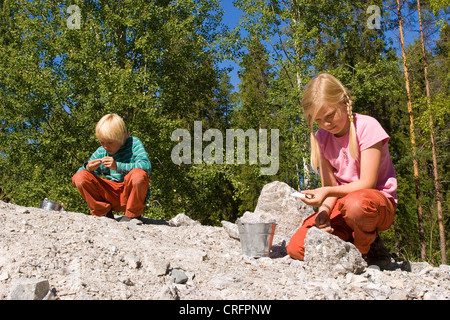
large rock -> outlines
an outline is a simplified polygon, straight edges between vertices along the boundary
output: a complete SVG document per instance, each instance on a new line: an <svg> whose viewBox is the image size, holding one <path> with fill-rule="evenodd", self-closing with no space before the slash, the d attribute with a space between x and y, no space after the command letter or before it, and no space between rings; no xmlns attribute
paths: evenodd
<svg viewBox="0 0 450 320"><path fill-rule="evenodd" d="M185 226L193 226L202 224L198 221L192 219L186 215L182 213L179 214L173 218L168 222L170 226L176 227Z"/></svg>
<svg viewBox="0 0 450 320"><path fill-rule="evenodd" d="M221 221L221 223L224 229L231 238L239 240L240 238L238 227L236 223L232 223L227 221Z"/></svg>
<svg viewBox="0 0 450 320"><path fill-rule="evenodd" d="M335 277L349 273L359 274L363 272L367 266L367 264L358 249L353 244L342 240L336 236L314 227L309 229L305 238L305 253L304 262L309 271L314 274L326 277L328 276Z"/></svg>
<svg viewBox="0 0 450 320"><path fill-rule="evenodd" d="M21 278L16 280L11 291L10 296L10 300L41 300L45 299L50 289L48 280L44 279L35 279Z"/></svg>
<svg viewBox="0 0 450 320"><path fill-rule="evenodd" d="M263 216L267 216L275 219L277 224L276 230L276 234L283 237L290 238L301 225L305 218L314 213L312 207L306 205L299 199L290 195L297 191L285 183L277 181L264 185L259 198L254 213Z"/></svg>

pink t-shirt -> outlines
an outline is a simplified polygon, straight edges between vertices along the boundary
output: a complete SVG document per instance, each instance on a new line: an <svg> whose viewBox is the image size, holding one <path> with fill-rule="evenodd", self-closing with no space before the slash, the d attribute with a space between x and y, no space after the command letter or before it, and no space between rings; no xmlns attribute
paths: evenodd
<svg viewBox="0 0 450 320"><path fill-rule="evenodd" d="M397 192L397 180L393 164L390 155L388 145L389 136L382 127L378 121L370 116L355 114L354 119L359 150L362 151L371 147L382 140L382 152L378 178L376 189L380 191L388 197L396 202L398 201ZM316 137L320 146L321 156L328 160L334 169L334 174L339 185L347 184L356 181L360 179L360 166L359 159L355 160L350 156L349 145L349 133L341 137L337 137L323 129L317 130Z"/></svg>

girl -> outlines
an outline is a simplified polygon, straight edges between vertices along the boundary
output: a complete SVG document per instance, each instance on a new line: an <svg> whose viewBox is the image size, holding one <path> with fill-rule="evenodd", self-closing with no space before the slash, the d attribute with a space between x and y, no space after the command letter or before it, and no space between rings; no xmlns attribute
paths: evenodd
<svg viewBox="0 0 450 320"><path fill-rule="evenodd" d="M391 257L378 236L378 231L387 230L393 223L397 201L397 180L388 147L389 137L378 121L371 117L353 113L351 97L342 83L330 74L321 74L306 86L302 101L302 105L308 124L311 129L311 164L315 171L320 170L322 187L314 190L307 190L302 192L314 196L310 199L301 199L307 204L319 208L318 212L307 218L292 238L287 247L288 254L295 259L304 260L304 239L309 228L315 226L339 237L345 241L352 241L369 264L377 264L382 270L391 268ZM314 134L313 125L315 121L321 129Z"/></svg>

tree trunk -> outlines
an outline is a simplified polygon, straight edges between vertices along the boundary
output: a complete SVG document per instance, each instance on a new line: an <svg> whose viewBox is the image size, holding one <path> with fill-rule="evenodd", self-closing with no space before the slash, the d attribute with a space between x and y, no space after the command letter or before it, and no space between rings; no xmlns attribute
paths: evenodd
<svg viewBox="0 0 450 320"><path fill-rule="evenodd" d="M428 70L426 58L424 35L423 30L422 21L420 0L417 0L417 4L420 30L422 51L424 68L424 73L426 89L427 101L429 111L430 121L429 119L430 129L430 138L432 150L433 166L434 181L436 196L437 208L437 212L439 228L440 239L441 259L443 264L447 264L446 251L446 243L442 209L440 187L438 170L436 150L435 143L434 128L433 113L431 109L431 99L430 88L428 78Z"/></svg>
<svg viewBox="0 0 450 320"><path fill-rule="evenodd" d="M416 198L418 201L418 206L417 210L419 231L420 247L422 261L426 259L426 249L424 233L423 215L421 203L421 195L418 164L416 146L415 136L414 117L412 107L409 78L407 63L407 58L406 54L404 37L403 30L403 25L401 12L401 8L399 0L396 0L397 4L397 12L401 44L401 48L403 61L404 74L406 90L407 91L408 109L410 120L410 138L412 147L414 179L415 183Z"/></svg>

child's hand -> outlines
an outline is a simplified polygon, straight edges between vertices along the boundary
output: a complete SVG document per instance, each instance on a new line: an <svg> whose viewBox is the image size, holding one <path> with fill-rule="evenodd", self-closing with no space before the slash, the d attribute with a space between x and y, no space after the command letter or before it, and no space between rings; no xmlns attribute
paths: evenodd
<svg viewBox="0 0 450 320"><path fill-rule="evenodd" d="M300 199L306 204L315 207L319 207L327 197L328 196L328 192L326 188L322 187L317 189L311 190L305 190L301 192L305 194L313 196L312 198L308 198L308 197Z"/></svg>
<svg viewBox="0 0 450 320"><path fill-rule="evenodd" d="M329 215L329 213L325 211L320 211L316 217L315 222L317 228L321 229L326 232L331 233L335 230L331 227L331 225Z"/></svg>
<svg viewBox="0 0 450 320"><path fill-rule="evenodd" d="M85 166L87 170L91 172L94 171L101 165L102 161L101 159L96 159L89 161Z"/></svg>
<svg viewBox="0 0 450 320"><path fill-rule="evenodd" d="M105 157L102 159L101 160L104 166L110 169L110 170L117 171L117 164L113 157Z"/></svg>

